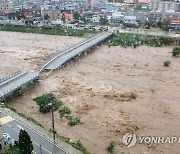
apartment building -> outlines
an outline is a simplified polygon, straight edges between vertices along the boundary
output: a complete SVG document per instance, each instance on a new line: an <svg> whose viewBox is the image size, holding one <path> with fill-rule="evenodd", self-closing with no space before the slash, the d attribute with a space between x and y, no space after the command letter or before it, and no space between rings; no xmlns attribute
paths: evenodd
<svg viewBox="0 0 180 154"><path fill-rule="evenodd" d="M107 0L91 0L91 8L98 8L103 7L107 5Z"/></svg>
<svg viewBox="0 0 180 154"><path fill-rule="evenodd" d="M86 0L62 0L58 2L59 4L60 9L63 10L75 11L82 12L88 9L88 1Z"/></svg>
<svg viewBox="0 0 180 154"><path fill-rule="evenodd" d="M8 8L9 6L8 0L0 0L0 10L3 10L4 8Z"/></svg>
<svg viewBox="0 0 180 154"><path fill-rule="evenodd" d="M176 1L166 1L156 0L152 0L149 6L150 10L149 15L149 20L154 23L156 23L160 21L163 22L161 21L175 19L180 19L180 2Z"/></svg>

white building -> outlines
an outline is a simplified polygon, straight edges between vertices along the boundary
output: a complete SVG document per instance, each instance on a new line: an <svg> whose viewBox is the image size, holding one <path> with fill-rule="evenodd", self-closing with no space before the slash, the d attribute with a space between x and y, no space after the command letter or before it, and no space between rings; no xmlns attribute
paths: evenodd
<svg viewBox="0 0 180 154"><path fill-rule="evenodd" d="M169 13L180 12L180 2L170 1L153 0L152 0L149 7L151 11L156 12L164 12Z"/></svg>
<svg viewBox="0 0 180 154"><path fill-rule="evenodd" d="M180 19L180 1L166 1L156 0L152 0L149 7L150 9L149 16L149 20L153 23L155 24L160 21L163 22L164 20L179 19Z"/></svg>
<svg viewBox="0 0 180 154"><path fill-rule="evenodd" d="M0 0L0 10L1 10L7 7L8 8L9 7L8 2L8 0Z"/></svg>
<svg viewBox="0 0 180 154"><path fill-rule="evenodd" d="M61 10L65 10L74 11L82 12L86 10L87 10L89 5L87 0L61 0L57 3L59 3L59 6Z"/></svg>
<svg viewBox="0 0 180 154"><path fill-rule="evenodd" d="M92 0L91 3L91 7L93 8L97 8L102 7L107 5L107 0Z"/></svg>

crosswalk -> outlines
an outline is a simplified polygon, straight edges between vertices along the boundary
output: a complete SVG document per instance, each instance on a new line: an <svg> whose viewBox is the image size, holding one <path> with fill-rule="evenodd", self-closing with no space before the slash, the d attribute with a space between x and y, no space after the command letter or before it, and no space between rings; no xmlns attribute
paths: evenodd
<svg viewBox="0 0 180 154"><path fill-rule="evenodd" d="M7 123L12 121L13 119L13 118L9 116L5 116L5 117L0 118L0 125L3 125Z"/></svg>

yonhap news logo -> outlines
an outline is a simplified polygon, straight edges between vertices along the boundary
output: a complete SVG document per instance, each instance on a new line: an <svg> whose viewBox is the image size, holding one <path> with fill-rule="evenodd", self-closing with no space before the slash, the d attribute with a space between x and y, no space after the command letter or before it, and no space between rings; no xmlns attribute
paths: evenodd
<svg viewBox="0 0 180 154"><path fill-rule="evenodd" d="M180 137L172 136L162 137L164 136L143 136L137 137L135 133L126 133L123 137L122 141L123 143L126 147L126 148L130 148L136 145L137 143L142 144L142 143L149 144L171 144L180 143Z"/></svg>
<svg viewBox="0 0 180 154"><path fill-rule="evenodd" d="M135 133L128 133L124 135L123 138L123 144L128 148L129 148L135 145L137 141L137 139Z"/></svg>

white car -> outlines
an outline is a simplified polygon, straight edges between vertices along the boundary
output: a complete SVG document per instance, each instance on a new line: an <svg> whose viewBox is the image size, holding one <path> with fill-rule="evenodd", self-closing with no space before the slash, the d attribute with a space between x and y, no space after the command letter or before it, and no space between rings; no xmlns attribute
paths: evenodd
<svg viewBox="0 0 180 154"><path fill-rule="evenodd" d="M10 135L8 133L4 133L3 136L3 137L5 140L9 140L10 139Z"/></svg>

